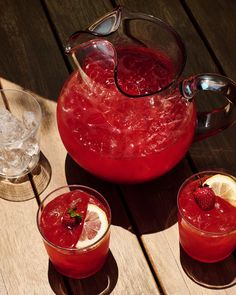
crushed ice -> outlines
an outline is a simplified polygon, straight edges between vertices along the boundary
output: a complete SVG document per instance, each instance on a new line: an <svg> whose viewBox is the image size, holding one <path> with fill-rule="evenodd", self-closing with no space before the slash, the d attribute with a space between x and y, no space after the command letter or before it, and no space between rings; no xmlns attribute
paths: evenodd
<svg viewBox="0 0 236 295"><path fill-rule="evenodd" d="M37 121L35 116L33 112L25 111L22 117L22 121L15 117L14 115L4 108L0 108L0 174L7 176L15 175L19 175L37 160L38 160L39 153L40 151L38 142L36 138L36 134L32 132L37 125Z"/></svg>

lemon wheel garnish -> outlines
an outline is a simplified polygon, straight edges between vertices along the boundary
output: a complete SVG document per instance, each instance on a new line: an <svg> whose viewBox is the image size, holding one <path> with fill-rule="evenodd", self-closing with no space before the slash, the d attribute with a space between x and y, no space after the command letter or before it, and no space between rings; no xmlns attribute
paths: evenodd
<svg viewBox="0 0 236 295"><path fill-rule="evenodd" d="M227 201L232 205L236 207L236 179L232 177L225 175L221 174L217 174L213 176L208 178L203 184L204 186L205 184L212 188L215 194L220 197Z"/></svg>
<svg viewBox="0 0 236 295"><path fill-rule="evenodd" d="M88 204L87 212L84 223L81 235L76 245L76 248L80 249L91 245L98 241L105 233L108 227L108 221L106 213L99 207L97 205L93 204Z"/></svg>

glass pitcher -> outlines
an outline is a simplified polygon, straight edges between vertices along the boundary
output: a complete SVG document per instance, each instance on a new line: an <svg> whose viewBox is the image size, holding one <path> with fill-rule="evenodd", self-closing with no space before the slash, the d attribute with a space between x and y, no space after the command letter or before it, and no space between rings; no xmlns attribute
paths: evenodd
<svg viewBox="0 0 236 295"><path fill-rule="evenodd" d="M186 59L185 47L179 35L167 24L152 16L140 13L133 13L122 7L116 9L102 17L86 30L77 32L70 37L66 46L66 52L72 56L77 68L65 83L59 97L57 108L57 118L59 133L66 148L71 157L82 167L93 174L109 181L121 183L132 183L143 182L162 175L174 167L184 156L193 140L206 138L232 125L236 120L236 115L234 103L236 94L236 84L229 78L215 74L199 74L186 79L181 78ZM227 104L223 107L207 112L197 113L194 97L199 90L221 92L227 100Z"/></svg>

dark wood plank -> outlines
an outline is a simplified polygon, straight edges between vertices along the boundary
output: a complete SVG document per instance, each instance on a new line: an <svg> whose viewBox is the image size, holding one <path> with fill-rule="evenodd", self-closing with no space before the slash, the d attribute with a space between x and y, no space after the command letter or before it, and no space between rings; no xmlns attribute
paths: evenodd
<svg viewBox="0 0 236 295"><path fill-rule="evenodd" d="M207 38L207 46L210 47L210 51L215 59L216 59L220 69L232 79L236 79L235 69L236 63L236 59L234 51L236 44L236 1L196 1L186 0L187 10L194 19L197 24L196 27L202 32L204 41ZM233 126L223 132L223 133L193 145L191 149L191 154L198 169L203 170L209 168L217 168L221 167L230 171L236 174L236 139L234 135L236 131L236 126Z"/></svg>
<svg viewBox="0 0 236 295"><path fill-rule="evenodd" d="M113 8L111 1L104 0L96 1L91 0L85 1L81 1L69 0L65 1L61 0L57 1L47 0L42 0L45 2L45 6L48 11L51 20L53 24L58 35L60 41L62 45L64 45L69 36L75 32L86 28L96 20L103 15L108 12Z"/></svg>
<svg viewBox="0 0 236 295"><path fill-rule="evenodd" d="M23 5L21 1L13 0L2 0L0 3L1 16L0 23L0 37L1 41L0 52L1 60L0 67L1 77L14 82L43 96L48 97L55 100L60 90L61 86L67 75L67 71L60 51L57 45L55 37L52 32L44 11L40 1L25 0Z"/></svg>
<svg viewBox="0 0 236 295"><path fill-rule="evenodd" d="M236 74L235 70L236 60L235 50L236 46L236 27L235 23L236 15L236 2L228 0L224 1L218 0L212 0L206 1L202 0L198 1L190 0L186 0L186 5L193 16L200 30L203 34L203 37L206 39L216 58L227 75L236 81Z"/></svg>

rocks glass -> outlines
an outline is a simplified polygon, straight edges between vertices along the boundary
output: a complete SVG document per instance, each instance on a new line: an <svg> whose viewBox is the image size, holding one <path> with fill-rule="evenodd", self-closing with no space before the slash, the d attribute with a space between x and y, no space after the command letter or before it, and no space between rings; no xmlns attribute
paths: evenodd
<svg viewBox="0 0 236 295"><path fill-rule="evenodd" d="M42 117L41 107L34 96L28 92L22 90L10 89L2 89L0 92L0 176L4 178L13 179L23 176L33 170L33 169L37 164L40 156L39 137L39 129Z"/></svg>
<svg viewBox="0 0 236 295"><path fill-rule="evenodd" d="M37 215L37 224L50 259L57 271L66 276L73 278L83 278L91 276L101 269L105 262L109 252L110 229L111 221L111 211L109 205L103 196L92 188L80 185L71 185L69 186L59 187L47 195L45 199L41 202Z"/></svg>
<svg viewBox="0 0 236 295"><path fill-rule="evenodd" d="M187 254L196 260L207 263L217 262L223 260L233 252L236 246L236 177L222 171L204 171L193 175L186 180L182 185L178 193L178 219L180 243ZM213 189L214 195L209 191Z"/></svg>

